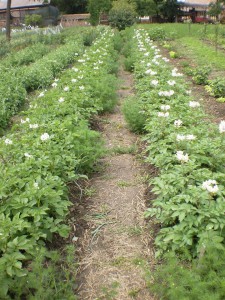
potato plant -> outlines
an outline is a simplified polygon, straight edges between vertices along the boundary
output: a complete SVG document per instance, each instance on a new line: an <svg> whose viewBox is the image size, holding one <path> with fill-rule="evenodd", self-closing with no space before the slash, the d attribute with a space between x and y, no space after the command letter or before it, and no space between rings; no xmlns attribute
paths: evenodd
<svg viewBox="0 0 225 300"><path fill-rule="evenodd" d="M98 133L90 129L88 120L92 115L102 111L107 102L115 99L115 75L110 74L116 57L112 40L113 34L109 29L104 29L99 37L71 69L66 70L60 78L56 78L50 90L40 91L30 104L30 108L22 114L19 124L15 125L9 133L0 140L1 177L0 193L1 197L0 214L0 274L1 284L0 297L3 298L15 291L20 279L28 274L27 264L44 246L46 240L51 241L54 233L67 238L70 229L65 223L65 219L71 204L68 198L68 189L66 183L75 181L85 176L95 168L95 163L102 153L101 141ZM93 78L102 83L108 92L101 98L95 89L102 91L104 87L94 84Z"/></svg>
<svg viewBox="0 0 225 300"><path fill-rule="evenodd" d="M133 53L136 53L136 61L134 65L134 72L136 79L136 87L140 110L147 118L145 125L148 156L146 160L160 169L159 175L150 182L154 186L153 191L157 197L153 202L151 207L146 212L146 217L155 216L161 226L155 241L158 249L157 256L170 250L180 253L189 252L194 258L212 243L218 250L224 246L225 228L224 214L225 208L225 186L224 167L225 155L223 150L225 146L224 136L225 132L225 121L220 122L219 126L208 122L208 118L203 111L200 102L192 96L188 86L183 79L183 75L177 69L170 66L167 58L163 57L158 48L153 43L147 31L139 29L135 31L133 42Z"/></svg>

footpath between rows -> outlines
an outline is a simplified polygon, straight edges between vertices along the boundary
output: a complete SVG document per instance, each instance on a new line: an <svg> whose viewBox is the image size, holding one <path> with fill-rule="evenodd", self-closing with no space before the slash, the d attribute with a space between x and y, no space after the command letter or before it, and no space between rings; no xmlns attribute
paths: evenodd
<svg viewBox="0 0 225 300"><path fill-rule="evenodd" d="M103 116L100 121L101 130L108 152L102 162L102 170L89 181L89 195L85 200L86 209L83 218L86 224L82 234L79 238L80 243L78 250L80 258L78 277L78 298L84 300L116 299L125 300L132 299L141 300L154 298L149 292L145 279L147 271L154 262L154 256L148 228L143 215L146 208L146 189L144 169L136 155L138 146L140 142L138 136L132 133L128 129L121 110L122 101L133 94L133 76L128 72L124 71L121 66L119 73L120 86L118 90L119 101L114 113Z"/></svg>

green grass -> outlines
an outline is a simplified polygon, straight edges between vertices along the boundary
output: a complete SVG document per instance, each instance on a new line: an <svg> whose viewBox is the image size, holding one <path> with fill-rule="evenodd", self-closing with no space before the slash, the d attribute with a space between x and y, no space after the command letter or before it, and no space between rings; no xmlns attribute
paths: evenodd
<svg viewBox="0 0 225 300"><path fill-rule="evenodd" d="M190 31L189 33L189 25L187 24L175 23L171 23L159 24L155 23L157 24L139 25L139 26L144 28L147 29L151 30L156 28L160 28L164 30L170 37L172 33L172 36L177 38L181 38L185 36L194 36L198 37L202 36L202 32L204 31L204 25L202 24L191 24ZM214 25L208 25L207 28L207 34L209 33L213 33L214 31Z"/></svg>
<svg viewBox="0 0 225 300"><path fill-rule="evenodd" d="M213 24L208 24L205 28L205 24L191 24L190 29L188 24L174 23L166 23L164 24L151 24L143 26L145 29L149 30L149 34L153 33L157 30L163 34L164 34L164 40L168 40L167 45L170 49L168 50L176 51L178 55L184 58L189 58L195 64L199 66L205 66L207 61L207 65L214 69L219 71L225 69L225 52L219 49L216 53L215 44L215 35L216 29L218 27L219 43L222 46L225 42L225 25L220 25L217 27Z"/></svg>
<svg viewBox="0 0 225 300"><path fill-rule="evenodd" d="M189 57L200 66L205 66L207 61L207 65L211 65L210 66L219 70L224 70L225 68L225 53L220 51L219 50L216 54L215 47L210 45L206 44L195 37L184 37L178 40L177 40L172 43L180 55L184 57Z"/></svg>

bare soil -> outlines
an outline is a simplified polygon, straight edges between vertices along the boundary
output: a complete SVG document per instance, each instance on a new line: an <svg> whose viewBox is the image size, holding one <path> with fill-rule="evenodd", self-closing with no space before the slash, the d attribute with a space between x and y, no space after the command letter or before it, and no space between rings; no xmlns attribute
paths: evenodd
<svg viewBox="0 0 225 300"><path fill-rule="evenodd" d="M130 299L145 300L155 299L150 293L146 285L145 273L154 263L154 255L149 228L143 216L146 206L146 190L145 175L141 164L130 149L134 149L139 142L138 137L129 131L121 111L121 104L125 98L133 93L133 79L130 73L120 70L121 85L118 91L119 102L113 114L105 115L102 119L100 126L109 154L102 160L102 170L91 179L86 191L85 211L82 218L85 224L78 240L78 252L80 259L78 277L78 289L77 293L80 300L114 299L119 300L126 300Z"/></svg>

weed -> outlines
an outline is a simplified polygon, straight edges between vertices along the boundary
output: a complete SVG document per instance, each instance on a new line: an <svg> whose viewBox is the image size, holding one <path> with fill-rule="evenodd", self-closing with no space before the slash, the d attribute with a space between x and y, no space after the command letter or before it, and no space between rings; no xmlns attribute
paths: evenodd
<svg viewBox="0 0 225 300"><path fill-rule="evenodd" d="M134 225L136 226L132 226L128 228L128 234L131 236L138 236L142 234L143 232L143 228L140 226Z"/></svg>
<svg viewBox="0 0 225 300"><path fill-rule="evenodd" d="M142 266L142 267L146 265L146 263L145 259L138 257L133 259L133 264L137 266Z"/></svg>
<svg viewBox="0 0 225 300"><path fill-rule="evenodd" d="M209 74L210 74L211 70L212 69L206 66L204 67L199 67L194 69L192 73L193 77L192 78L195 83L200 85L205 84L207 84Z"/></svg>
<svg viewBox="0 0 225 300"><path fill-rule="evenodd" d="M148 174L144 174L146 175L141 175L137 176L137 183L144 183L144 184L148 183L150 179L150 175ZM143 157L142 158L143 160Z"/></svg>
<svg viewBox="0 0 225 300"><path fill-rule="evenodd" d="M173 58L174 59L179 57L177 53L175 51L171 51L169 52L170 58Z"/></svg>
<svg viewBox="0 0 225 300"><path fill-rule="evenodd" d="M75 250L73 246L67 246L63 254L58 253L60 252L54 251L48 252L43 249L37 253L36 259L32 263L28 268L33 271L28 272L27 276L19 278L21 280L14 281L10 289L10 293L11 299L41 299L46 300L50 299L57 300L61 300L63 299L74 300L78 298L75 295L76 284L75 279L77 266L74 260L74 254Z"/></svg>
<svg viewBox="0 0 225 300"><path fill-rule="evenodd" d="M125 70L131 72L133 72L134 68L134 64L135 60L134 57L130 56L126 58L125 58L124 62Z"/></svg>
<svg viewBox="0 0 225 300"><path fill-rule="evenodd" d="M135 288L135 289L130 290L128 293L129 296L133 298L136 298L138 294L140 291L140 289L139 288Z"/></svg>
<svg viewBox="0 0 225 300"><path fill-rule="evenodd" d="M189 67L190 64L188 63L190 62L184 61L182 63L181 61L181 66L184 68Z"/></svg>
<svg viewBox="0 0 225 300"><path fill-rule="evenodd" d="M131 183L121 180L122 181L118 181L117 184L119 187L127 187L131 186Z"/></svg>
<svg viewBox="0 0 225 300"><path fill-rule="evenodd" d="M137 150L137 149L136 145L132 145L130 146L124 147L120 146L116 146L112 149L110 150L115 154L135 154Z"/></svg>
<svg viewBox="0 0 225 300"><path fill-rule="evenodd" d="M93 187L88 187L90 188L85 188L84 194L86 195L84 196L90 197L94 196L96 192L96 189Z"/></svg>
<svg viewBox="0 0 225 300"><path fill-rule="evenodd" d="M113 40L114 44L114 48L117 52L121 52L123 44L122 38L119 32L117 32L114 36Z"/></svg>
<svg viewBox="0 0 225 300"><path fill-rule="evenodd" d="M95 300L111 300L115 299L116 295L117 297L118 292L117 290L120 285L119 282L116 281L112 283L111 286L107 287L106 286L102 287L102 295L98 298Z"/></svg>
<svg viewBox="0 0 225 300"><path fill-rule="evenodd" d="M96 38L97 37L97 33L96 30L93 29L93 30L86 32L83 36L83 42L85 46L91 46L93 42Z"/></svg>
<svg viewBox="0 0 225 300"><path fill-rule="evenodd" d="M172 46L169 44L165 42L164 42L163 46L162 44L163 48L170 50L171 50Z"/></svg>
<svg viewBox="0 0 225 300"><path fill-rule="evenodd" d="M113 259L112 265L114 266L118 266L116 267L124 265L127 261L127 258L123 257L118 257L114 260Z"/></svg>
<svg viewBox="0 0 225 300"><path fill-rule="evenodd" d="M200 300L204 299L209 300L216 299L220 300L225 299L225 262L224 264L225 253L224 249L219 250L211 248L207 250L207 251L203 257L195 260L191 263L179 260L174 254L170 254L166 259L162 265L158 266L154 274L154 279L149 287L152 290L158 295L160 299L166 299L170 300L177 299L191 299Z"/></svg>
<svg viewBox="0 0 225 300"><path fill-rule="evenodd" d="M134 97L129 97L124 103L122 109L124 115L130 129L132 131L136 133L142 133L145 131L144 128L146 121L146 117L142 112L142 108L140 102Z"/></svg>
<svg viewBox="0 0 225 300"><path fill-rule="evenodd" d="M224 78L219 78L219 77L209 81L209 85L207 87L206 85L206 90L212 95L216 97L225 97L225 82Z"/></svg>

